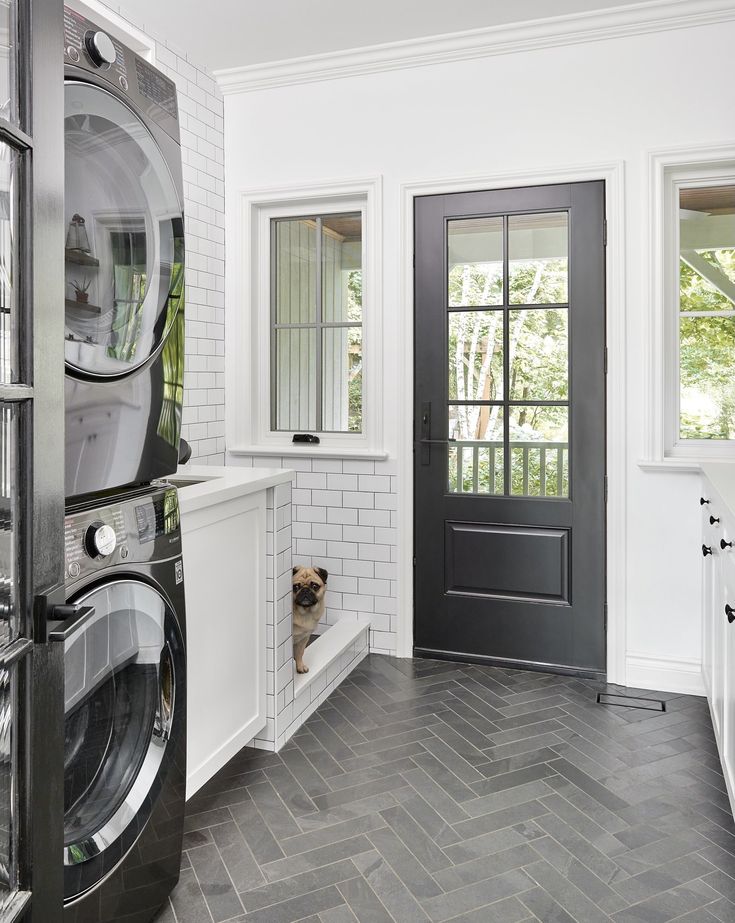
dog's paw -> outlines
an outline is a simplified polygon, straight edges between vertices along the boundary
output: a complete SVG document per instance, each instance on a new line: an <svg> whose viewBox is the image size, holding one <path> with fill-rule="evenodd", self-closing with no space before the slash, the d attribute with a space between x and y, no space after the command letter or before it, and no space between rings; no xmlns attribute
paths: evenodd
<svg viewBox="0 0 735 923"><path fill-rule="evenodd" d="M307 673L309 672L309 668L303 664L302 668L297 666L297 673L302 674Z"/></svg>

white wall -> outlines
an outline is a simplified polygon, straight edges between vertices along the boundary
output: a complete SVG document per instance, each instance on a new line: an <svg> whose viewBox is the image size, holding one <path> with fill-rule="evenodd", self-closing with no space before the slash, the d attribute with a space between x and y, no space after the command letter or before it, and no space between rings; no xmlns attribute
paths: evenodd
<svg viewBox="0 0 735 923"><path fill-rule="evenodd" d="M731 141L734 135L731 66L735 24L720 24L344 78L233 94L225 98L228 234L233 232L235 216L231 207L239 190L383 174L384 186L385 447L393 464L399 445L395 407L400 361L393 319L409 309L399 291L400 252L400 184L449 177L568 168L577 164L624 160L626 176L626 263L628 401L627 416L627 650L635 658L637 683L646 679L641 658L661 658L674 669L700 657L700 581L698 476L692 474L644 472L636 464L643 454L644 357L642 339L648 292L646 151L669 146ZM408 539L398 534L396 545Z"/></svg>

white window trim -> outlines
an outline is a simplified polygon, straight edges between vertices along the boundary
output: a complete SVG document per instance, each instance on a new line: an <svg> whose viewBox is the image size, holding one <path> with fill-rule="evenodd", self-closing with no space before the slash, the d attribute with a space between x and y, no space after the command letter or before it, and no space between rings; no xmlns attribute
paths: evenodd
<svg viewBox="0 0 735 923"><path fill-rule="evenodd" d="M678 190L682 186L732 181L735 170L735 145L681 147L652 152L648 154L649 236L649 305L646 321L646 357L648 361L646 388L645 457L638 463L642 469L667 471L699 471L702 463L735 461L735 440L711 442L703 440L678 440L679 399L679 355L678 332L679 296L679 241Z"/></svg>
<svg viewBox="0 0 735 923"><path fill-rule="evenodd" d="M382 350L382 178L373 178L242 191L236 195L237 223L233 250L229 250L228 291L227 411L226 416L227 452L233 455L247 455L367 458L384 458L382 419ZM363 273L365 297L363 320L363 433L319 433L320 444L293 445L291 432L278 432L271 429L270 365L271 361L270 224L272 218L319 214L342 213L360 211L363 217Z"/></svg>

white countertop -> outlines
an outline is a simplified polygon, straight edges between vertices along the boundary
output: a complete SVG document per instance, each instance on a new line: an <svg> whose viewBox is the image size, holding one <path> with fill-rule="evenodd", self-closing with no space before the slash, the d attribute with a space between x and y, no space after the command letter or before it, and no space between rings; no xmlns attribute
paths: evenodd
<svg viewBox="0 0 735 923"><path fill-rule="evenodd" d="M182 512L191 512L218 503L263 490L294 479L296 473L290 469L270 468L256 468L229 466L184 465L179 467L175 475L170 476L167 480L176 485L186 481L197 481L197 483L179 487L179 501Z"/></svg>

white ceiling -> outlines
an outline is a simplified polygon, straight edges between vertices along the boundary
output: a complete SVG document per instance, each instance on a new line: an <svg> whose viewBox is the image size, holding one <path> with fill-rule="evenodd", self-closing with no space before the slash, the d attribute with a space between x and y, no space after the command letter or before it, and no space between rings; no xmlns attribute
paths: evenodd
<svg viewBox="0 0 735 923"><path fill-rule="evenodd" d="M280 60L391 42L598 9L643 3L647 0L477 0L347 0L188 0L122 0L119 11L140 27L160 35L189 54L192 60L212 70Z"/></svg>

